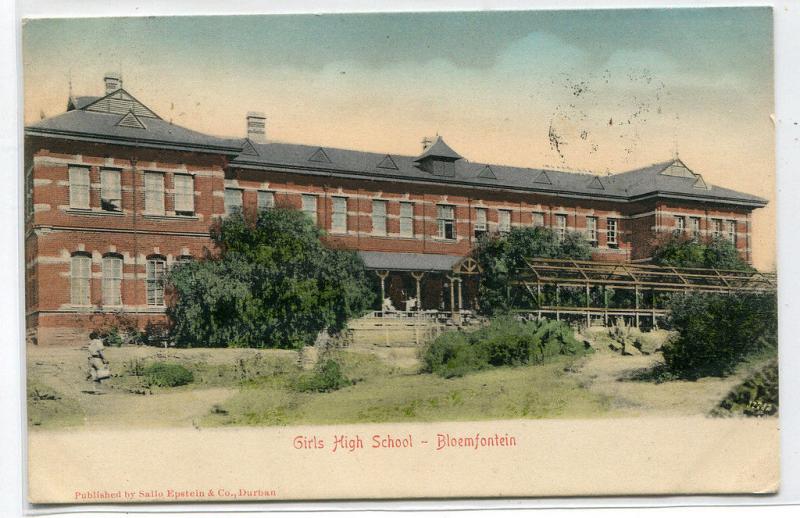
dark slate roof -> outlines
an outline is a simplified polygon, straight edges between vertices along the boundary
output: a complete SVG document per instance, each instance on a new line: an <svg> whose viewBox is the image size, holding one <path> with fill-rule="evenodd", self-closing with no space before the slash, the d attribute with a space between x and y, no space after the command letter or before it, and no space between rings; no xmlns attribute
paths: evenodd
<svg viewBox="0 0 800 518"><path fill-rule="evenodd" d="M455 161L455 174L451 177L435 176L419 167L419 158L403 155L389 155L397 166L396 170L378 166L385 160L386 154L356 151L334 148L322 148L331 162L321 163L309 159L321 149L315 146L271 142L266 144L253 144L256 153L241 154L232 161L230 165L248 168L265 168L341 176L465 185L475 187L501 188L546 193L571 197L618 200L626 200L658 194L666 196L706 200L716 200L759 207L767 204L766 200L752 195L718 187L703 189L694 187L699 175L684 178L660 174L675 161L656 164L629 172L605 176L586 173L567 172L548 169L513 167L493 164L473 163L463 159ZM488 164L494 177L483 172Z"/></svg>
<svg viewBox="0 0 800 518"><path fill-rule="evenodd" d="M95 112L77 109L37 122L26 127L26 134L33 135L54 136L107 143L187 150L228 154L237 154L241 152L241 139L227 139L211 136L172 124L164 120L153 118L142 119L145 129L117 125L124 115Z"/></svg>
<svg viewBox="0 0 800 518"><path fill-rule="evenodd" d="M452 271L454 265L463 258L462 256L437 254L405 253L384 252L358 251L365 264L368 269L381 270L406 271L429 271L433 272Z"/></svg>
<svg viewBox="0 0 800 518"><path fill-rule="evenodd" d="M444 141L441 137L437 135L436 139L431 146L424 150L416 159L417 161L421 161L427 158L445 158L453 160L464 158L456 152L449 146Z"/></svg>
<svg viewBox="0 0 800 518"><path fill-rule="evenodd" d="M100 96L78 96L76 97L70 97L68 104L68 110L78 109L82 109L87 106L100 99Z"/></svg>

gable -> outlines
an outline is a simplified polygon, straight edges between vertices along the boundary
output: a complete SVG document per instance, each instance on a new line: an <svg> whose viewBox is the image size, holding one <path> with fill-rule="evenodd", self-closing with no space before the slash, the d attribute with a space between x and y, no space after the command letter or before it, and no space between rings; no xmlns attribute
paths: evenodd
<svg viewBox="0 0 800 518"><path fill-rule="evenodd" d="M259 156L259 154L252 143L249 139L245 139L243 144L241 153L247 155L255 156Z"/></svg>
<svg viewBox="0 0 800 518"><path fill-rule="evenodd" d="M687 178L694 178L695 174L686 167L680 160L676 160L661 172L660 174L668 176L680 177Z"/></svg>
<svg viewBox="0 0 800 518"><path fill-rule="evenodd" d="M701 175L696 175L696 180L693 185L693 188L710 190L708 189L711 189L709 187L704 180Z"/></svg>
<svg viewBox="0 0 800 518"><path fill-rule="evenodd" d="M389 154L387 154L377 166L378 168L391 169L397 170L399 168Z"/></svg>
<svg viewBox="0 0 800 518"><path fill-rule="evenodd" d="M496 179L496 177L492 169L489 165L486 165L480 172L478 175L479 178L490 179Z"/></svg>
<svg viewBox="0 0 800 518"><path fill-rule="evenodd" d="M119 89L85 106L83 109L87 111L125 115L130 112L138 117L151 118L160 118L155 113L122 89Z"/></svg>
<svg viewBox="0 0 800 518"><path fill-rule="evenodd" d="M331 163L330 159L323 149L320 147L307 159L312 162L327 163Z"/></svg>
<svg viewBox="0 0 800 518"><path fill-rule="evenodd" d="M605 190L605 188L602 183L602 182L599 177L595 177L588 183L588 188L594 189Z"/></svg>
<svg viewBox="0 0 800 518"><path fill-rule="evenodd" d="M539 175L534 179L534 183L548 184L552 184L552 183L549 177L545 171L540 171Z"/></svg>
<svg viewBox="0 0 800 518"><path fill-rule="evenodd" d="M142 121L131 111L130 111L125 115L118 121L116 125L119 126L134 128L142 129L146 129L146 127Z"/></svg>

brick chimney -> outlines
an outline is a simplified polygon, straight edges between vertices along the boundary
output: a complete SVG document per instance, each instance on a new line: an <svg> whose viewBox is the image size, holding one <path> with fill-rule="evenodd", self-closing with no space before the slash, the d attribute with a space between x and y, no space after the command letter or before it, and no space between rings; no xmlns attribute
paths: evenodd
<svg viewBox="0 0 800 518"><path fill-rule="evenodd" d="M119 89L122 88L122 79L120 73L109 72L104 75L105 93L106 95Z"/></svg>
<svg viewBox="0 0 800 518"><path fill-rule="evenodd" d="M247 137L252 141L256 143L267 143L266 128L266 116L260 112L247 112Z"/></svg>

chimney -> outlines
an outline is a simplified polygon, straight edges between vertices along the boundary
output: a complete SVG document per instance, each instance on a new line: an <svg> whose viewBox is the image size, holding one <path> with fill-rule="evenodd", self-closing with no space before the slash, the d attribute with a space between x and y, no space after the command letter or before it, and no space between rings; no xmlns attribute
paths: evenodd
<svg viewBox="0 0 800 518"><path fill-rule="evenodd" d="M105 90L106 95L115 91L122 88L122 79L120 74L111 72L105 74L104 78Z"/></svg>
<svg viewBox="0 0 800 518"><path fill-rule="evenodd" d="M266 130L266 116L260 112L247 112L247 138L256 143L267 143Z"/></svg>

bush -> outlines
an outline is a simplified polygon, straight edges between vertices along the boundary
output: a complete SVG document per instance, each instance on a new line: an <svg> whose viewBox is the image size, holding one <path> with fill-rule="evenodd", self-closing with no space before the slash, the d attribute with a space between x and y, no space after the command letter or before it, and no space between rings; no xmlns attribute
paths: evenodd
<svg viewBox="0 0 800 518"><path fill-rule="evenodd" d="M310 375L301 376L296 383L296 390L303 392L331 392L352 384L350 380L343 375L341 367L338 362L329 358L327 359L322 359L318 362L314 372Z"/></svg>
<svg viewBox="0 0 800 518"><path fill-rule="evenodd" d="M142 372L148 384L163 387L173 387L185 385L193 381L194 377L191 371L179 364L164 362L156 362L145 367Z"/></svg>
<svg viewBox="0 0 800 518"><path fill-rule="evenodd" d="M512 317L505 316L494 319L488 326L472 332L454 331L442 334L421 351L421 358L424 372L435 373L447 378L462 376L469 372L480 370L490 367L523 365L541 363L552 357L560 355L576 355L587 351L575 337L571 329L566 323L549 320L534 322L524 322Z"/></svg>
<svg viewBox="0 0 800 518"><path fill-rule="evenodd" d="M748 264L742 260L734 244L723 238L716 238L701 240L697 240L685 235L661 234L655 238L652 262L657 265L678 267L697 268L711 268L733 270L753 270Z"/></svg>
<svg viewBox="0 0 800 518"><path fill-rule="evenodd" d="M211 234L218 251L216 256L183 264L172 269L168 279L173 293L168 300L168 313L173 324L171 331L175 346L298 348L310 344L323 329L333 335L344 328L348 319L362 315L370 306L376 297L362 260L355 252L331 249L323 245L321 232L303 212L290 209L276 208L261 212L255 223L237 214L228 217L212 228Z"/></svg>
<svg viewBox="0 0 800 518"><path fill-rule="evenodd" d="M591 258L591 245L581 232L568 232L563 239L559 239L558 234L551 229L542 227L516 227L506 234L498 234L482 237L472 255L482 268L480 279L479 294L481 312L489 315L506 313L524 301L530 301L530 297L524 288L512 284L519 270L526 267L525 259L533 257L548 258L565 258L583 260Z"/></svg>
<svg viewBox="0 0 800 518"><path fill-rule="evenodd" d="M663 346L664 359L667 367L673 374L686 379L695 379L706 376L723 376L731 374L739 363L754 355L777 350L777 299L774 293L752 293L720 294L696 293L687 295L676 295L669 302L669 324L678 333Z"/></svg>
<svg viewBox="0 0 800 518"><path fill-rule="evenodd" d="M733 389L719 404L711 413L716 416L741 415L753 417L771 416L777 414L779 405L778 376L778 366L777 361L772 361L751 375L742 383Z"/></svg>

